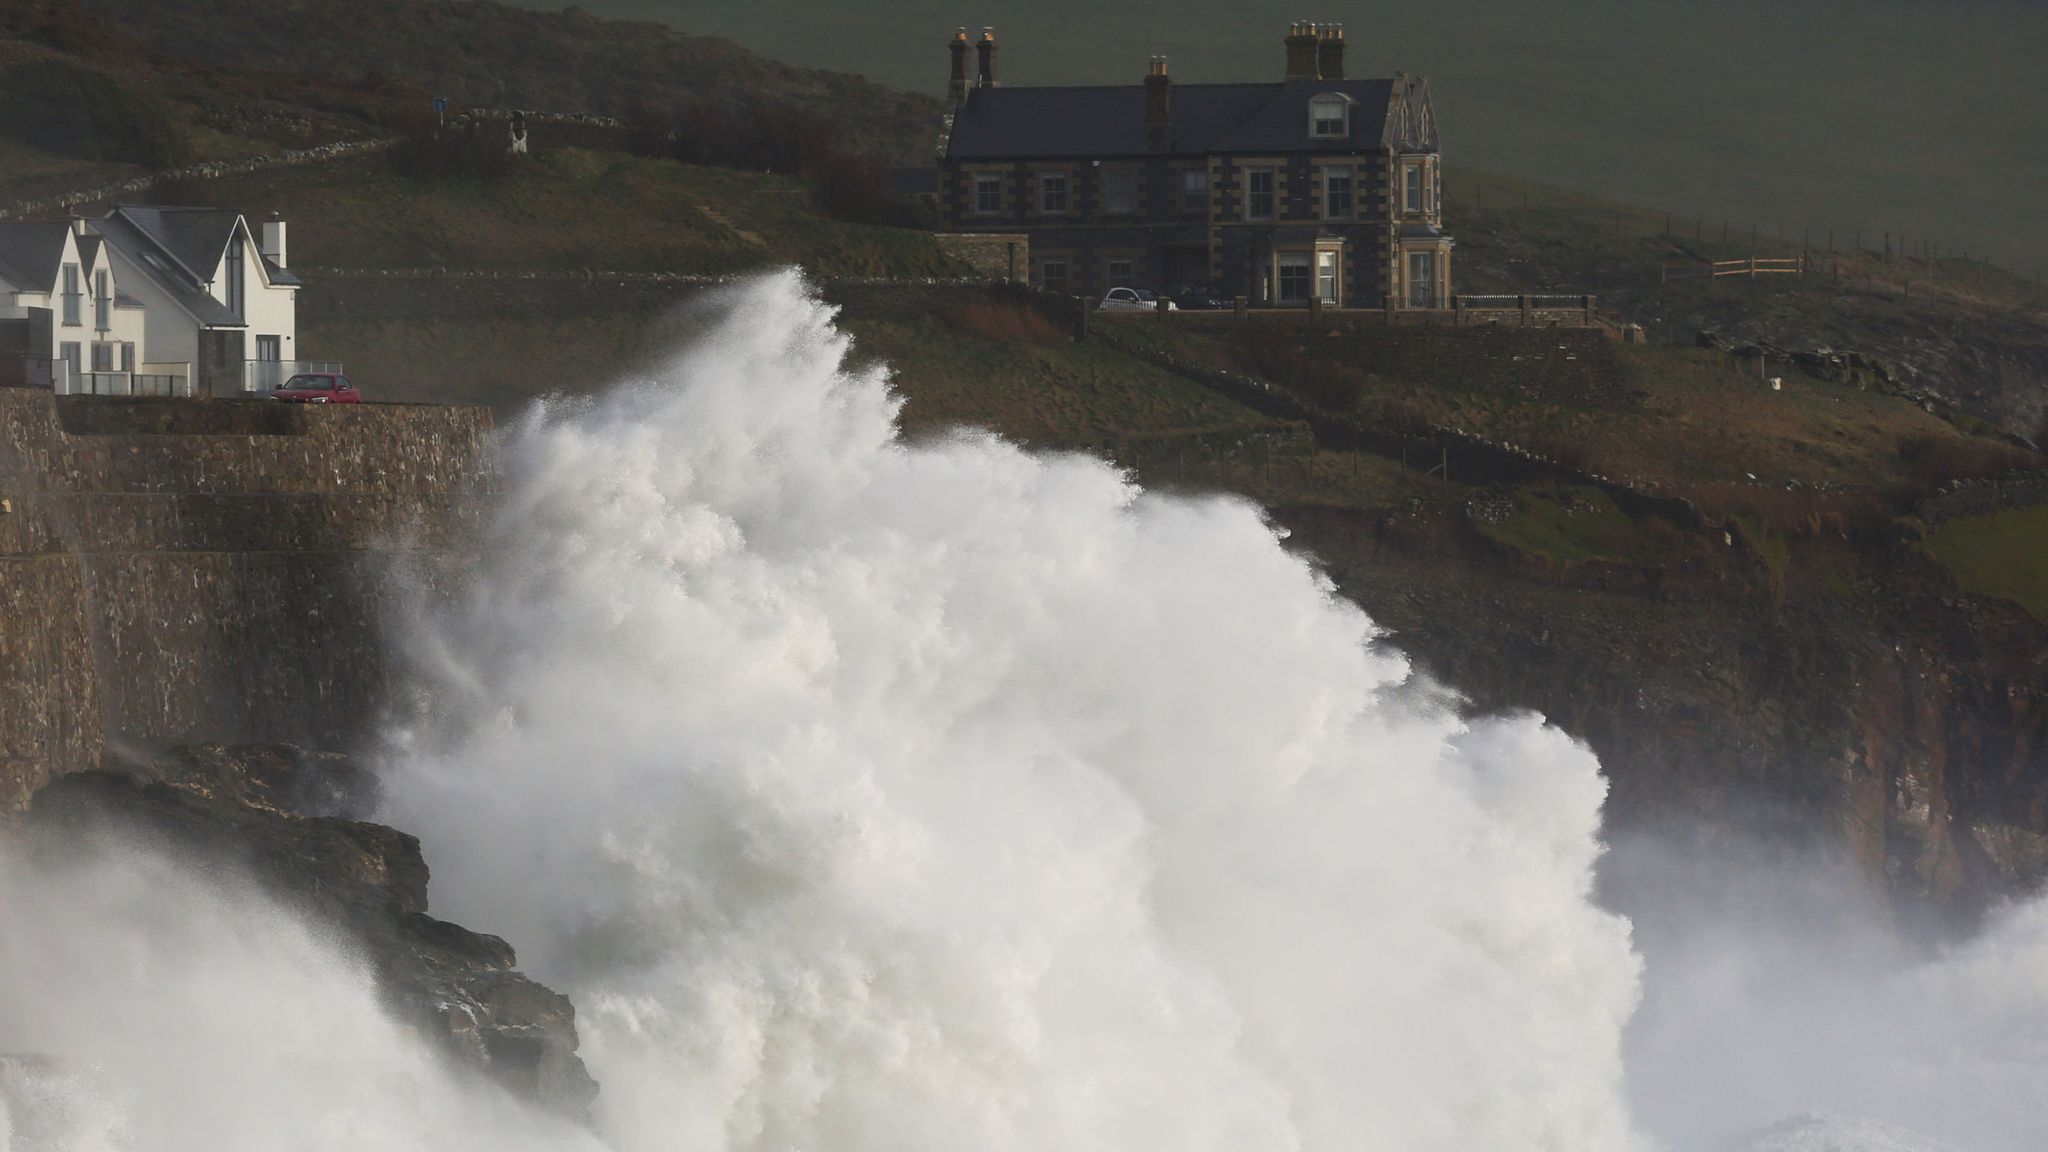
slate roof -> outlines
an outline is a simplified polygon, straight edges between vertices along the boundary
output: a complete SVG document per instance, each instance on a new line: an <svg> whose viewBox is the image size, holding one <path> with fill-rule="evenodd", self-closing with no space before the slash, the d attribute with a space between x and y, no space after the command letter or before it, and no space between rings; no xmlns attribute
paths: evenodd
<svg viewBox="0 0 2048 1152"><path fill-rule="evenodd" d="M1173 84L1171 91L1174 154L1351 151L1380 145L1394 88L1393 80L1357 80L1227 84ZM1145 88L1128 86L1012 87L970 90L968 101L957 110L948 145L949 160L1055 157L1145 156ZM1332 91L1352 98L1351 133L1346 139L1312 138L1308 135L1308 104L1311 97Z"/></svg>
<svg viewBox="0 0 2048 1152"><path fill-rule="evenodd" d="M176 303L207 327L246 328L243 321L205 291L206 278L213 273L231 235L236 214L209 209L159 209L122 206L113 210L94 224L102 237L126 256ZM219 232L220 243L207 256L208 238L216 223L207 217L226 217L226 227ZM203 266L203 272L192 270L195 261Z"/></svg>
<svg viewBox="0 0 2048 1152"><path fill-rule="evenodd" d="M66 234L71 226L63 222L0 222L0 277L24 292L47 292L57 285Z"/></svg>
<svg viewBox="0 0 2048 1152"><path fill-rule="evenodd" d="M239 214L233 211L205 208L118 206L108 216L122 218L151 241L201 284L210 280L234 234Z"/></svg>

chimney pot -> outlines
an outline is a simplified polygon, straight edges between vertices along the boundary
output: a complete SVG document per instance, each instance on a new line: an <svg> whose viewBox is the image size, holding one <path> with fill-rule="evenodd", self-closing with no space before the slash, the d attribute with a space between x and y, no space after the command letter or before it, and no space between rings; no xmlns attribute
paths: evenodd
<svg viewBox="0 0 2048 1152"><path fill-rule="evenodd" d="M279 218L278 213L272 212L270 221L263 223L261 253L280 269L288 268L287 235L285 221Z"/></svg>
<svg viewBox="0 0 2048 1152"><path fill-rule="evenodd" d="M1291 26L1289 34L1284 42L1286 59L1285 80L1290 81L1313 81L1319 78L1318 53L1320 39L1316 26L1306 21L1297 21Z"/></svg>
<svg viewBox="0 0 2048 1152"><path fill-rule="evenodd" d="M1000 87L997 66L997 46L993 27L983 26L977 47L978 60L977 86L984 88Z"/></svg>
<svg viewBox="0 0 2048 1152"><path fill-rule="evenodd" d="M960 26L949 43L950 65L949 87L948 91L950 102L956 106L965 103L970 85L968 60L970 46L967 29Z"/></svg>
<svg viewBox="0 0 2048 1152"><path fill-rule="evenodd" d="M1344 56L1345 47L1341 24L1322 25L1316 45L1317 69L1319 79L1330 80L1345 79Z"/></svg>

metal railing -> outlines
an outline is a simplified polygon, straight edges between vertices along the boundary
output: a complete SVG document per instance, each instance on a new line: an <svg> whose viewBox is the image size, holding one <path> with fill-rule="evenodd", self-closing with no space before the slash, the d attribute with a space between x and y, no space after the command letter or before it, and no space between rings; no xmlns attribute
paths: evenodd
<svg viewBox="0 0 2048 1152"><path fill-rule="evenodd" d="M304 372L342 372L342 364L337 361L292 360L288 361L246 361L244 389L250 392L265 392L277 390L292 376Z"/></svg>

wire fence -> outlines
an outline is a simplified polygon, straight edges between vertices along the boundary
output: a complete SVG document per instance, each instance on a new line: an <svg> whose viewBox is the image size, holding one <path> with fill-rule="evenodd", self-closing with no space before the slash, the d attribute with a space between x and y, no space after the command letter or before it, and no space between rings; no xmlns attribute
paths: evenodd
<svg viewBox="0 0 2048 1152"><path fill-rule="evenodd" d="M1481 184L1444 195L1446 212L1474 221L1523 219L1555 226L1586 229L1617 239L1661 239L1707 263L1755 256L1760 265L1772 260L1799 258L1809 271L1818 271L1828 256L1864 255L1890 262L1974 266L1991 269L2037 283L2048 284L2048 270L1989 252L1902 230L1865 229L1821 225L1767 226L1640 209L1622 208L1562 190Z"/></svg>

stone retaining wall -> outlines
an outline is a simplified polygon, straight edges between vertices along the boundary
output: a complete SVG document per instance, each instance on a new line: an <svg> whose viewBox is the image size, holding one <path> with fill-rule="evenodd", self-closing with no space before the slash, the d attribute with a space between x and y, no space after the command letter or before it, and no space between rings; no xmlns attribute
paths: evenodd
<svg viewBox="0 0 2048 1152"><path fill-rule="evenodd" d="M491 417L484 409L412 405L284 406L269 402L57 398L38 390L0 388L0 812L16 806L49 776L95 765L104 741L287 740L343 745L375 723L389 682L382 632L407 579L435 582L474 554L493 481Z"/></svg>

